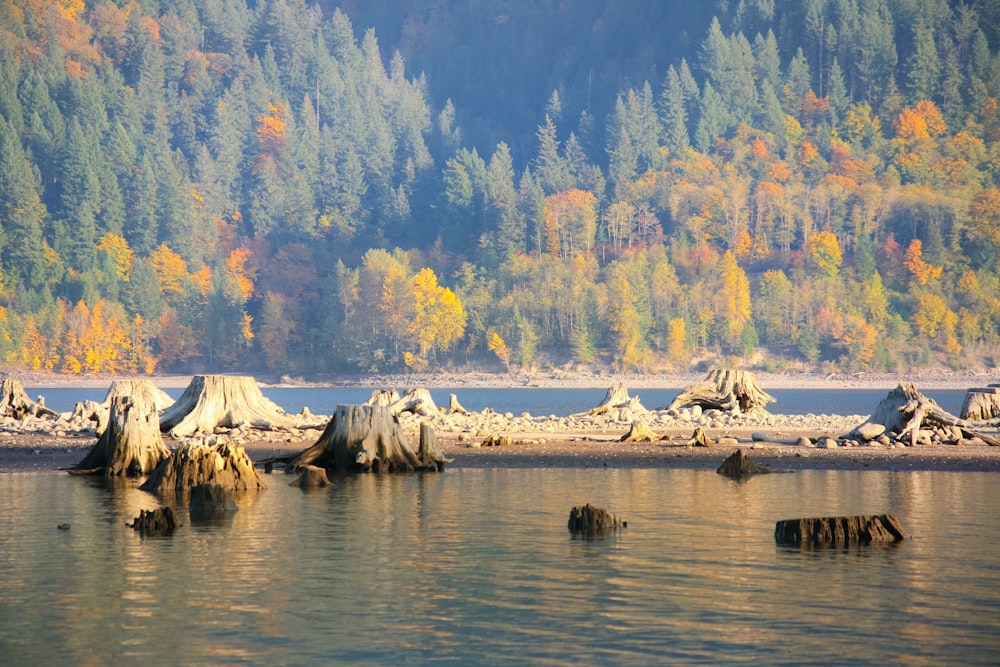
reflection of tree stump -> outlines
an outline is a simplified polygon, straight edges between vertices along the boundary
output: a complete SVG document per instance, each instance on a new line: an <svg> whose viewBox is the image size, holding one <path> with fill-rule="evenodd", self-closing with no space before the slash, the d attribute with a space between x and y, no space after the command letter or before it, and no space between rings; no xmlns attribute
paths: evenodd
<svg viewBox="0 0 1000 667"><path fill-rule="evenodd" d="M1000 384L991 384L984 388L971 388L967 390L960 413L962 419L974 421L985 421L1000 417Z"/></svg>
<svg viewBox="0 0 1000 667"><path fill-rule="evenodd" d="M194 377L180 398L160 416L160 427L163 432L169 432L177 438L198 433L211 433L218 427L233 427L246 424L261 430L272 430L294 426L293 421L285 415L281 409L262 394L255 380L247 376L209 376Z"/></svg>
<svg viewBox="0 0 1000 667"><path fill-rule="evenodd" d="M668 409L675 410L699 406L703 409L715 409L739 414L761 412L765 412L767 404L776 400L760 388L752 372L739 370L713 369L703 381L688 386L673 400Z"/></svg>
<svg viewBox="0 0 1000 667"><path fill-rule="evenodd" d="M47 408L42 404L29 398L21 382L12 378L4 378L0 387L0 417L11 417L21 420L27 417L58 416L56 412Z"/></svg>
<svg viewBox="0 0 1000 667"><path fill-rule="evenodd" d="M225 441L214 445L209 445L193 442L182 445L157 467L139 489L167 497L185 495L198 485L214 485L228 491L256 491L266 487L257 472L252 461L241 446Z"/></svg>
<svg viewBox="0 0 1000 667"><path fill-rule="evenodd" d="M309 465L347 472L390 472L440 469L443 464L431 450L436 450L436 445L428 444L423 456L414 451L406 442L406 438L398 419L384 406L354 405L340 405L316 443L296 456L273 459L277 461L287 460L289 469L297 470Z"/></svg>
<svg viewBox="0 0 1000 667"><path fill-rule="evenodd" d="M947 431L955 429L960 437L977 437L994 446L1000 446L1000 439L973 429L969 423L945 411L932 399L925 396L918 391L913 384L907 383L896 386L879 404L868 422L885 426L887 432L899 436L909 433L910 445L921 443L925 427L930 430L939 429Z"/></svg>
<svg viewBox="0 0 1000 667"><path fill-rule="evenodd" d="M76 474L94 474L103 473L107 476L143 476L151 473L170 453L163 443L159 428L158 413L152 405L141 397L119 396L111 401L107 426L85 458L69 472Z"/></svg>

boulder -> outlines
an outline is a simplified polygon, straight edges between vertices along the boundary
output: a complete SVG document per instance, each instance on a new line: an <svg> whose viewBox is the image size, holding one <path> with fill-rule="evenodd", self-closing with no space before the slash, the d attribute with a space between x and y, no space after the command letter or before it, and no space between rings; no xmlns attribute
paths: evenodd
<svg viewBox="0 0 1000 667"><path fill-rule="evenodd" d="M883 435L886 431L885 425L871 422L866 422L855 428L854 433L857 437L866 442L877 439L879 436Z"/></svg>

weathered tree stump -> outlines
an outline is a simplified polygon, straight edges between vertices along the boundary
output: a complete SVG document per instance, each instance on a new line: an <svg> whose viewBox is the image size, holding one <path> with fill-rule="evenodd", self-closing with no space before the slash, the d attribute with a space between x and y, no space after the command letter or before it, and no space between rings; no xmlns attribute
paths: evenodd
<svg viewBox="0 0 1000 667"><path fill-rule="evenodd" d="M430 424L423 422L420 426L420 437L418 449L418 457L424 466L433 466L436 471L443 472L445 468L445 464L453 461L446 458L440 449L437 442L436 435Z"/></svg>
<svg viewBox="0 0 1000 667"><path fill-rule="evenodd" d="M4 378L0 384L0 417L11 417L22 420L28 417L57 417L58 413L29 398L21 382L12 378Z"/></svg>
<svg viewBox="0 0 1000 667"><path fill-rule="evenodd" d="M157 414L174 403L171 397L148 380L115 380L111 384L103 402L99 403L94 401L86 400L76 403L70 419L95 422L94 430L100 435L107 428L111 406L114 399L123 396L132 397L135 402L150 405Z"/></svg>
<svg viewBox="0 0 1000 667"><path fill-rule="evenodd" d="M710 447L716 444L708 435L704 428L700 427L697 427L688 441L687 446L692 447L696 446L701 447Z"/></svg>
<svg viewBox="0 0 1000 667"><path fill-rule="evenodd" d="M441 414L433 399L428 389L424 388L415 388L408 391L389 407L391 414L398 415L404 412L408 412L416 415L428 417Z"/></svg>
<svg viewBox="0 0 1000 667"><path fill-rule="evenodd" d="M676 410L698 406L703 409L714 409L739 414L766 412L767 404L776 400L760 388L752 372L740 370L713 369L703 381L688 386L676 397L667 409Z"/></svg>
<svg viewBox="0 0 1000 667"><path fill-rule="evenodd" d="M584 413L589 416L598 416L610 413L615 410L627 410L633 414L640 414L648 412L641 404L638 396L633 397L629 397L628 391L624 384L619 382L608 389L604 398L598 405Z"/></svg>
<svg viewBox="0 0 1000 667"><path fill-rule="evenodd" d="M322 488L330 485L331 483L329 479L325 468L311 465L302 466L300 476L290 483L290 486L306 489L317 488Z"/></svg>
<svg viewBox="0 0 1000 667"><path fill-rule="evenodd" d="M71 415L71 419L84 422L89 421L94 423L94 430L98 435L102 434L107 427L108 423L110 405L104 405L95 401L89 400L85 400L76 403L73 411Z"/></svg>
<svg viewBox="0 0 1000 667"><path fill-rule="evenodd" d="M588 503L582 506L573 507L570 512L568 522L568 529L574 535L589 537L594 537L608 534L626 526L626 522L620 520L612 513Z"/></svg>
<svg viewBox="0 0 1000 667"><path fill-rule="evenodd" d="M231 427L246 425L262 430L273 430L293 427L294 423L278 406L263 396L254 378L246 376L227 376L209 375L194 377L179 399L161 414L160 421L161 430L176 437L182 437L198 433L211 433L218 427Z"/></svg>
<svg viewBox="0 0 1000 667"><path fill-rule="evenodd" d="M145 397L117 396L111 401L107 426L83 460L70 470L70 474L104 474L108 476L145 476L154 471L159 464L171 455L163 442L159 427L158 411Z"/></svg>
<svg viewBox="0 0 1000 667"><path fill-rule="evenodd" d="M840 547L864 545L875 543L891 543L905 539L907 535L899 522L892 514L868 515L794 519L778 521L775 528L775 540L780 545L820 547Z"/></svg>
<svg viewBox="0 0 1000 667"><path fill-rule="evenodd" d="M913 384L905 383L897 386L880 402L873 414L865 423L882 424L888 433L896 435L899 440L908 434L911 446L924 442L930 444L926 434L930 431L937 429L946 434L957 433L958 437L976 437L993 446L1000 446L1000 439L977 430L965 420L956 417L945 411L932 399L925 396L918 391ZM944 440L954 442L956 437L948 437Z"/></svg>
<svg viewBox="0 0 1000 667"><path fill-rule="evenodd" d="M634 421L631 425L629 431L620 438L620 442L650 442L660 440L661 436L656 433L650 428L646 422L642 421Z"/></svg>
<svg viewBox="0 0 1000 667"><path fill-rule="evenodd" d="M724 460L717 470L717 473L733 479L744 479L753 475L770 473L772 471L765 466L762 466L753 461L742 449L739 449Z"/></svg>
<svg viewBox="0 0 1000 667"><path fill-rule="evenodd" d="M397 417L385 406L363 405L339 405L316 444L296 455L271 459L275 461L286 461L290 470L298 470L307 465L315 465L331 470L346 472L393 472L423 470L438 470L439 462L432 457L427 461L410 447Z"/></svg>
<svg viewBox="0 0 1000 667"><path fill-rule="evenodd" d="M985 421L1000 417L1000 384L991 384L984 388L971 388L967 390L960 413L960 418L972 421Z"/></svg>
<svg viewBox="0 0 1000 667"><path fill-rule="evenodd" d="M371 396L363 405L371 405L389 407L398 401L400 397L398 391L394 389L390 390L381 390L375 389Z"/></svg>
<svg viewBox="0 0 1000 667"><path fill-rule="evenodd" d="M450 396L449 403L448 414L469 414L469 411L462 406L459 402L456 395L453 392Z"/></svg>
<svg viewBox="0 0 1000 667"><path fill-rule="evenodd" d="M134 519L132 524L125 524L145 536L162 536L170 534L174 529L183 525L179 517L171 507L165 507L154 510L140 510L139 516Z"/></svg>
<svg viewBox="0 0 1000 667"><path fill-rule="evenodd" d="M254 491L267 488L255 469L253 462L242 447L229 441L224 441L211 445L195 442L184 443L156 468L140 489L165 497L184 497L195 487L201 485L215 485L229 491Z"/></svg>

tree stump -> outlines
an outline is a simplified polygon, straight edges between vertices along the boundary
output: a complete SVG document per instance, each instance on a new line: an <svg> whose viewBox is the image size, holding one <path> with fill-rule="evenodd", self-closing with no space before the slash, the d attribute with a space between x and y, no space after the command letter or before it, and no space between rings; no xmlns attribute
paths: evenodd
<svg viewBox="0 0 1000 667"><path fill-rule="evenodd" d="M302 467L300 476L289 485L291 486L305 489L318 488L322 488L330 485L331 483L329 479L325 468L311 465L307 465Z"/></svg>
<svg viewBox="0 0 1000 667"><path fill-rule="evenodd" d="M153 510L140 510L139 516L134 519L132 524L125 524L138 532L143 536L162 536L170 534L174 529L183 525L179 517L171 507L166 507Z"/></svg>
<svg viewBox="0 0 1000 667"><path fill-rule="evenodd" d="M159 427L158 414L153 405L142 397L118 396L111 401L107 426L85 458L70 470L71 474L104 474L108 476L144 476L153 472L160 463L169 457L170 453L163 442Z"/></svg>
<svg viewBox="0 0 1000 667"><path fill-rule="evenodd" d="M779 545L821 547L842 547L864 545L875 543L889 543L906 539L907 535L899 522L892 514L874 516L868 515L796 519L777 521L775 529L775 540Z"/></svg>
<svg viewBox="0 0 1000 667"><path fill-rule="evenodd" d="M141 379L137 380L114 380L110 385L104 401L104 406L109 406L113 399L120 396L130 396L147 401L152 405L156 411L161 412L174 404L174 400L165 391L155 386L150 380Z"/></svg>
<svg viewBox="0 0 1000 667"><path fill-rule="evenodd" d="M469 411L462 406L459 402L456 395L453 392L450 396L449 403L448 414L460 414L464 415L469 414Z"/></svg>
<svg viewBox="0 0 1000 667"><path fill-rule="evenodd" d="M597 416L609 413L613 410L618 410L627 409L636 414L648 411L642 406L638 396L630 398L627 389L623 383L618 383L608 389L604 399L598 405L584 413L589 416Z"/></svg>
<svg viewBox="0 0 1000 667"><path fill-rule="evenodd" d="M392 405L398 401L400 397L398 391L394 389L390 390L381 390L375 389L371 396L363 405L374 405L387 407Z"/></svg>
<svg viewBox="0 0 1000 667"><path fill-rule="evenodd" d="M267 487L256 471L253 462L242 447L225 440L212 445L195 442L186 443L177 449L156 468L140 489L168 498L178 497L183 500L194 487L201 485L215 485L229 491L257 491Z"/></svg>
<svg viewBox="0 0 1000 667"><path fill-rule="evenodd" d="M232 427L248 425L261 430L273 430L293 427L294 423L278 406L263 396L254 378L246 376L227 376L210 375L194 377L179 399L161 414L159 429L176 437L182 437L198 433L211 433L218 427Z"/></svg>
<svg viewBox="0 0 1000 667"><path fill-rule="evenodd" d="M760 465L753 461L742 449L739 449L728 457L717 469L717 473L737 480L746 478L756 474L765 474L771 472L769 468Z"/></svg>
<svg viewBox="0 0 1000 667"><path fill-rule="evenodd" d="M625 526L625 522L620 520L612 513L588 503L582 506L576 506L571 509L568 521L568 529L574 535L593 537L605 535Z"/></svg>
<svg viewBox="0 0 1000 667"><path fill-rule="evenodd" d="M661 436L652 431L644 421L634 421L629 431L620 438L620 442L650 442L660 440Z"/></svg>
<svg viewBox="0 0 1000 667"><path fill-rule="evenodd" d="M23 420L27 417L57 417L58 413L29 398L21 382L12 378L4 378L0 387L0 417L12 417L19 420Z"/></svg>
<svg viewBox="0 0 1000 667"><path fill-rule="evenodd" d="M691 447L695 446L706 447L714 446L716 443L711 440L704 429L705 428L699 427L693 432L692 436L687 443L687 446Z"/></svg>
<svg viewBox="0 0 1000 667"><path fill-rule="evenodd" d="M385 406L363 405L340 405L315 444L297 455L272 459L276 461L286 460L290 470L299 470L309 464L332 470L346 472L392 472L439 469L439 462L432 455L428 461L410 447L397 417Z"/></svg>
<svg viewBox="0 0 1000 667"><path fill-rule="evenodd" d="M418 456L423 466L429 467L432 466L437 472L443 472L445 468L445 464L453 461L446 458L438 445L435 433L430 424L423 422L420 426L420 436L418 450Z"/></svg>
<svg viewBox="0 0 1000 667"><path fill-rule="evenodd" d="M960 418L972 421L985 421L1000 417L1000 384L991 384L984 388L971 388L967 390L960 413Z"/></svg>
<svg viewBox="0 0 1000 667"><path fill-rule="evenodd" d="M760 388L752 372L739 370L713 369L703 381L688 386L676 397L667 409L676 410L698 406L704 409L715 409L730 412L734 414L745 414L765 412L767 404L776 400Z"/></svg>
<svg viewBox="0 0 1000 667"><path fill-rule="evenodd" d="M867 421L874 424L882 424L888 432L901 438L908 434L911 447L920 443L924 428L945 430L956 429L961 437L977 437L992 446L1000 446L1000 438L995 437L974 429L968 422L945 411L932 399L925 396L918 391L913 384L906 383L896 386L878 405L874 413Z"/></svg>
<svg viewBox="0 0 1000 667"><path fill-rule="evenodd" d="M409 412L416 415L429 417L441 414L433 399L428 389L424 388L415 388L408 391L403 395L399 399L389 406L390 411L393 415L397 415L403 412Z"/></svg>

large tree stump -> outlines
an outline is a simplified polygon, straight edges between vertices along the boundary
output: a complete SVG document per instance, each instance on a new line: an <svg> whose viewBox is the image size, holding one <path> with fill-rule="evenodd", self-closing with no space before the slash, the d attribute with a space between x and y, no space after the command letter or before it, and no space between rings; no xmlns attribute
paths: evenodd
<svg viewBox="0 0 1000 667"><path fill-rule="evenodd" d="M71 474L104 474L108 476L144 476L152 473L162 461L169 457L170 453L164 444L159 428L158 413L153 405L142 397L118 396L111 401L107 426L85 458L70 470Z"/></svg>
<svg viewBox="0 0 1000 667"><path fill-rule="evenodd" d="M977 430L965 420L959 418L945 411L932 399L923 395L910 382L896 386L878 405L875 411L866 423L880 424L884 426L887 432L901 438L908 434L911 445L919 444L928 432L936 430L946 433L957 432L962 437L970 438L976 437L993 446L1000 446L1000 439Z"/></svg>
<svg viewBox="0 0 1000 667"><path fill-rule="evenodd" d="M1000 384L991 384L984 388L971 388L967 390L960 413L962 419L974 421L985 421L1000 417Z"/></svg>
<svg viewBox="0 0 1000 667"><path fill-rule="evenodd" d="M294 427L294 422L279 407L262 394L254 378L246 376L227 376L210 375L194 377L179 399L161 414L160 429L176 437L182 437L198 433L211 433L218 427L232 427L248 425L260 430L271 430Z"/></svg>
<svg viewBox="0 0 1000 667"><path fill-rule="evenodd" d="M117 398L123 396L131 396L135 402L151 405L157 414L175 402L171 397L148 380L116 380L112 382L102 403L86 400L76 403L71 418L83 421L92 421L96 423L95 430L98 434L102 434L108 425L109 415L112 403Z"/></svg>
<svg viewBox="0 0 1000 667"><path fill-rule="evenodd" d="M397 415L406 412L421 416L429 417L441 414L433 399L428 389L424 388L415 388L408 391L404 394L396 401L389 406L390 411L393 415Z"/></svg>
<svg viewBox="0 0 1000 667"><path fill-rule="evenodd" d="M29 398L21 382L12 378L4 378L0 387L0 417L11 417L22 420L28 417L57 417L58 413Z"/></svg>
<svg viewBox="0 0 1000 667"><path fill-rule="evenodd" d="M255 491L267 488L256 470L253 462L242 447L227 440L212 445L196 442L189 442L178 448L156 468L140 489L166 497L187 496L193 488L202 485L215 485L227 491Z"/></svg>
<svg viewBox="0 0 1000 667"><path fill-rule="evenodd" d="M286 461L290 470L298 470L308 465L313 465L336 471L349 472L392 472L422 470L438 470L440 463L430 451L431 447L427 444L424 458L410 447L397 417L391 413L389 407L365 405L339 405L324 431L315 444L297 455L272 459L274 461Z"/></svg>
<svg viewBox="0 0 1000 667"><path fill-rule="evenodd" d="M777 521L775 529L775 540L779 545L821 547L841 547L865 545L875 543L890 543L906 539L907 535L898 520L892 514L876 515L867 515L794 519Z"/></svg>
<svg viewBox="0 0 1000 667"><path fill-rule="evenodd" d="M619 382L608 389L604 398L598 405L584 413L589 416L597 416L607 414L615 410L629 410L631 413L640 414L648 411L642 406L638 396L630 398L628 391L624 384Z"/></svg>
<svg viewBox="0 0 1000 667"><path fill-rule="evenodd" d="M608 534L626 526L625 522L620 520L611 512L594 506L588 503L582 506L576 506L571 509L568 521L568 529L574 535L589 537L596 537Z"/></svg>
<svg viewBox="0 0 1000 667"><path fill-rule="evenodd" d="M399 400L400 396L396 389L388 390L383 390L375 389L371 396L363 405L391 406Z"/></svg>
<svg viewBox="0 0 1000 667"><path fill-rule="evenodd" d="M704 409L715 409L738 414L765 412L767 404L776 400L760 388L752 372L740 370L713 369L703 381L687 386L673 401L667 409L676 410L698 406Z"/></svg>

